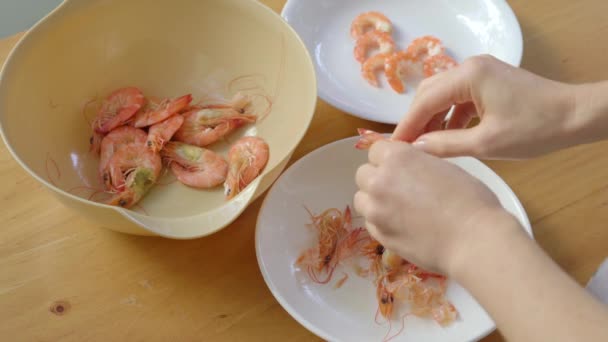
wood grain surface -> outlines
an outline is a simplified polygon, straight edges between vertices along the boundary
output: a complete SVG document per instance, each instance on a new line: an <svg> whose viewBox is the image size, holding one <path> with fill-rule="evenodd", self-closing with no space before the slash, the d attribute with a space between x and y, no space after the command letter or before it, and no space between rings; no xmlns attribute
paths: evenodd
<svg viewBox="0 0 608 342"><path fill-rule="evenodd" d="M176 340L185 341L312 341L319 340L289 316L269 292L258 269L254 248L255 222L262 198L250 206L238 220L225 230L206 238L189 241L179 241L123 235L109 231L90 223L60 204L16 163L2 143L0 154L0 334L2 340L35 341L133 340L138 341ZM533 160L516 162L486 162L512 187L523 203L532 223L537 241L558 264L583 285L608 253L608 142L566 150ZM605 49L608 44L608 2L604 0L513 0L509 1L521 24L525 43L522 67L552 79L576 83L608 79ZM323 144L353 135L358 126L389 132L393 127L368 122L350 116L320 100L310 129L295 153L292 162ZM0 40L0 65L20 36L18 35ZM267 5L279 13L285 0L264 0ZM502 341L500 334L495 332L483 341Z"/></svg>

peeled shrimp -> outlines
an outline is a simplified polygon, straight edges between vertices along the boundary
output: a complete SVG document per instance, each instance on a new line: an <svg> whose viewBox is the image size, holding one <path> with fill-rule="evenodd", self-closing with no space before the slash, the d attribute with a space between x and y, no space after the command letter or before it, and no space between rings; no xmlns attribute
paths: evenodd
<svg viewBox="0 0 608 342"><path fill-rule="evenodd" d="M107 168L112 186L116 194L108 203L110 204L128 208L139 202L158 180L162 169L162 161L158 154L151 151L143 144L141 145L127 145L115 152L108 164Z"/></svg>
<svg viewBox="0 0 608 342"><path fill-rule="evenodd" d="M100 177L102 177L104 183L109 190L110 186L109 172L106 174L108 164L116 152L124 146L131 145L139 145L144 146L146 142L147 136L143 130L129 126L122 126L112 131L104 137L101 143L99 169Z"/></svg>
<svg viewBox="0 0 608 342"><path fill-rule="evenodd" d="M258 176L267 164L269 157L269 146L264 140L258 137L243 137L236 142L231 148L228 154L229 171L226 181L224 185L227 198L230 199L238 194Z"/></svg>
<svg viewBox="0 0 608 342"><path fill-rule="evenodd" d="M398 93L402 93L406 90L403 82L409 67L411 71L411 68L414 62L413 56L407 52L399 51L387 57L385 65L385 72L389 85Z"/></svg>
<svg viewBox="0 0 608 342"><path fill-rule="evenodd" d="M125 87L117 90L110 94L103 102L92 124L93 130L99 133L105 134L129 121L134 114L144 105L144 96L138 88L132 87Z"/></svg>
<svg viewBox="0 0 608 342"><path fill-rule="evenodd" d="M387 139L382 134L367 129L359 128L358 131L360 138L355 145L355 148L363 150L370 148L373 143L380 140Z"/></svg>
<svg viewBox="0 0 608 342"><path fill-rule="evenodd" d="M171 169L179 181L184 184L192 187L201 188L211 188L220 185L225 181L228 170L228 164L222 157L210 150L199 147L177 142L168 142L161 152L163 158L169 162Z"/></svg>
<svg viewBox="0 0 608 342"><path fill-rule="evenodd" d="M411 55L413 59L418 61L422 61L429 57L442 54L446 51L441 41L437 38L432 36L424 36L414 39L407 48L407 52Z"/></svg>
<svg viewBox="0 0 608 342"><path fill-rule="evenodd" d="M369 12L363 13L357 16L352 23L350 32L352 37L356 39L370 30L374 29L378 31L389 33L392 31L392 24L390 20L383 14L378 12L373 11Z"/></svg>
<svg viewBox="0 0 608 342"><path fill-rule="evenodd" d="M427 78L441 72L448 70L457 66L459 64L455 60L450 57L446 55L440 54L442 55L437 55L430 57L424 61L423 68L424 74Z"/></svg>
<svg viewBox="0 0 608 342"><path fill-rule="evenodd" d="M174 99L165 99L159 102L153 101L149 101L146 109L138 113L135 117L134 126L137 127L146 127L162 121L184 109L189 105L192 100L192 94L188 94Z"/></svg>
<svg viewBox="0 0 608 342"><path fill-rule="evenodd" d="M372 86L377 87L379 86L378 79L376 73L380 68L384 71L386 59L388 58L389 54L378 54L368 59L363 63L362 70L362 75Z"/></svg>
<svg viewBox="0 0 608 342"><path fill-rule="evenodd" d="M103 175L104 179L109 179L109 186L114 191L123 191L125 184L125 180L130 173L140 168L147 169L151 171L150 175L154 175L154 182L158 177L162 169L162 162L159 155L149 150L145 144L133 144L123 146L117 150L107 164Z"/></svg>
<svg viewBox="0 0 608 342"><path fill-rule="evenodd" d="M184 117L178 114L171 117L159 123L153 125L149 128L146 145L154 152L158 152L164 147L165 143L169 141L173 136L177 130L181 127L184 121Z"/></svg>
<svg viewBox="0 0 608 342"><path fill-rule="evenodd" d="M232 132L246 123L256 122L257 118L255 115L243 114L231 108L206 108L208 109L194 110L183 114L185 120L181 127L175 134L175 139L182 142L203 147L216 142Z"/></svg>
<svg viewBox="0 0 608 342"><path fill-rule="evenodd" d="M392 53L395 49L395 44L390 34L384 32L378 31L369 31L358 38L355 46L354 53L355 58L358 62L363 63L367 58L368 52L372 49L378 49L380 54Z"/></svg>

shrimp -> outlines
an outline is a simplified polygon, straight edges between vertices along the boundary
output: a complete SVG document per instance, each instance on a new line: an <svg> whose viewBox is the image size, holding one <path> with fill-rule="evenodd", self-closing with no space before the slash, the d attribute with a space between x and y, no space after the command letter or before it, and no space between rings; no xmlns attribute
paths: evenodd
<svg viewBox="0 0 608 342"><path fill-rule="evenodd" d="M387 139L382 134L367 129L359 128L358 131L360 138L355 145L355 148L363 150L369 149L375 142L380 140Z"/></svg>
<svg viewBox="0 0 608 342"><path fill-rule="evenodd" d="M170 163L171 169L179 181L188 186L199 188L212 188L221 184L225 181L228 170L228 163L219 155L210 150L178 142L168 142L165 147L161 150L161 156Z"/></svg>
<svg viewBox="0 0 608 342"><path fill-rule="evenodd" d="M459 65L455 60L448 56L443 54L430 57L424 61L423 68L424 74L427 78L441 72L446 71Z"/></svg>
<svg viewBox="0 0 608 342"><path fill-rule="evenodd" d="M162 162L159 154L153 152L148 149L145 144L129 144L122 147L116 151L106 166L103 175L103 179L109 179L108 186L114 191L122 192L128 189L129 185L126 181L130 174L141 169L150 171L146 172L140 174L149 176L148 179L152 184L143 184L151 187L157 181L162 169ZM144 189L130 189L133 190L142 190Z"/></svg>
<svg viewBox="0 0 608 342"><path fill-rule="evenodd" d="M206 108L208 109L194 110L183 114L185 121L174 135L176 140L190 144L202 147L209 145L218 141L238 128L247 123L255 122L258 118L254 115L248 114L243 114L231 108Z"/></svg>
<svg viewBox="0 0 608 342"><path fill-rule="evenodd" d="M361 63L365 62L367 58L368 51L371 49L378 49L380 54L392 53L395 49L395 44L390 34L384 32L378 31L370 31L361 36L357 39L355 48L354 49L354 55L356 60Z"/></svg>
<svg viewBox="0 0 608 342"><path fill-rule="evenodd" d="M134 125L136 127L146 127L162 121L186 108L192 100L192 96L190 93L186 95L172 99L165 99L159 102L151 100L149 101L146 109L140 112L135 116Z"/></svg>
<svg viewBox="0 0 608 342"><path fill-rule="evenodd" d="M110 205L119 206L125 208L130 208L139 202L147 193L155 183L158 177L153 170L145 168L136 168L128 174L125 183L124 189L110 198L106 203Z"/></svg>
<svg viewBox="0 0 608 342"><path fill-rule="evenodd" d="M184 117L178 114L171 117L159 123L153 125L149 128L148 133L146 145L154 152L159 152L168 141L172 138L175 133L182 125L184 121Z"/></svg>
<svg viewBox="0 0 608 342"><path fill-rule="evenodd" d="M208 101L209 103L202 102L197 105L202 109L212 109L227 108L231 108L240 113L244 114L246 109L251 103L251 97L241 92L239 92L234 95L230 101L221 100L215 101Z"/></svg>
<svg viewBox="0 0 608 342"><path fill-rule="evenodd" d="M128 122L132 117L144 104L144 96L138 88L132 87L127 87L125 88L120 88L112 93L103 101L95 119L93 120L92 125L94 131L98 133L106 134L115 128ZM96 143L99 137L94 137Z"/></svg>
<svg viewBox="0 0 608 342"><path fill-rule="evenodd" d="M381 68L384 70L385 66L386 59L388 58L389 54L378 54L370 58L365 61L362 66L362 74L365 80L367 80L372 86L377 87L379 86L378 80L376 74L377 70Z"/></svg>
<svg viewBox="0 0 608 342"><path fill-rule="evenodd" d="M385 72L389 85L398 93L403 93L405 90L403 80L407 72L408 66L410 69L414 62L413 56L407 52L400 51L391 55L386 59L385 68Z"/></svg>
<svg viewBox="0 0 608 342"><path fill-rule="evenodd" d="M90 152L91 152L97 155L101 152L101 144L105 134L97 132L98 131L93 130L93 133L89 140L90 146Z"/></svg>
<svg viewBox="0 0 608 342"><path fill-rule="evenodd" d="M110 184L109 173L106 173L108 163L111 159L116 151L127 145L145 145L147 137L146 133L143 130L129 126L122 126L112 131L104 137L101 143L99 169L99 174L107 188L110 188Z"/></svg>
<svg viewBox="0 0 608 342"><path fill-rule="evenodd" d="M225 184L224 182L225 193L228 199L235 197L239 193L257 177L265 167L269 158L269 145L261 138L248 136L240 139L231 147L228 154L229 171Z"/></svg>
<svg viewBox="0 0 608 342"><path fill-rule="evenodd" d="M422 60L423 62L426 58L445 53L445 49L441 42L438 38L431 36L425 36L414 39L407 48L407 52L411 55L413 59L417 61Z"/></svg>
<svg viewBox="0 0 608 342"><path fill-rule="evenodd" d="M392 23L386 16L378 12L372 11L370 12L362 13L355 18L352 23L350 32L352 37L356 39L371 29L387 33L391 33L392 29Z"/></svg>
<svg viewBox="0 0 608 342"><path fill-rule="evenodd" d="M385 281L387 276L383 275L377 282L376 295L379 307L379 311L384 318L388 319L392 318L394 301L395 300L394 293L388 289Z"/></svg>

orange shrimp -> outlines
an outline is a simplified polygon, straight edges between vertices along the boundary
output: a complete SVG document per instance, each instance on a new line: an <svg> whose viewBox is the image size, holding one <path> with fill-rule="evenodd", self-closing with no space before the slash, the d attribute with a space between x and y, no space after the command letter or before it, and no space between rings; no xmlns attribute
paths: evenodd
<svg viewBox="0 0 608 342"><path fill-rule="evenodd" d="M355 148L363 150L369 149L374 142L381 140L386 139L383 134L372 131L367 129L360 128L357 130L360 138L355 145Z"/></svg>
<svg viewBox="0 0 608 342"><path fill-rule="evenodd" d="M352 22L350 32L352 37L356 39L370 30L375 30L388 33L392 32L392 23L386 16L381 13L372 11L358 15Z"/></svg>
<svg viewBox="0 0 608 342"><path fill-rule="evenodd" d="M429 57L445 53L445 49L441 42L438 38L431 36L425 36L414 39L407 48L407 52L411 55L413 59L417 61L422 60L422 61Z"/></svg>
<svg viewBox="0 0 608 342"><path fill-rule="evenodd" d="M372 86L377 87L379 86L378 79L375 73L381 68L384 72L385 64L387 59L390 54L378 54L370 58L365 61L362 66L362 75Z"/></svg>
<svg viewBox="0 0 608 342"><path fill-rule="evenodd" d="M165 143L169 141L184 122L184 116L177 114L159 123L153 125L149 128L148 133L146 145L154 152L158 152L164 147Z"/></svg>
<svg viewBox="0 0 608 342"><path fill-rule="evenodd" d="M145 144L132 144L125 145L116 151L106 166L103 177L109 179L108 186L115 191L123 191L125 185L125 181L129 174L139 169L145 169L150 171L151 178L155 183L162 171L162 162L160 156L156 153L154 153L147 148Z"/></svg>
<svg viewBox="0 0 608 342"><path fill-rule="evenodd" d="M187 107L193 99L191 93L186 95L172 99L165 99L159 102L152 100L148 101L147 108L140 112L135 116L134 125L136 127L146 127L162 121L175 114Z"/></svg>
<svg viewBox="0 0 608 342"><path fill-rule="evenodd" d="M424 74L427 78L441 72L446 71L455 67L459 65L455 60L448 56L443 54L430 57L424 61L423 68Z"/></svg>
<svg viewBox="0 0 608 342"><path fill-rule="evenodd" d="M129 126L122 126L112 131L104 137L101 143L100 153L99 172L101 178L108 189L110 188L110 181L107 165L112 158L116 151L127 145L145 145L147 137L146 133L143 130Z"/></svg>
<svg viewBox="0 0 608 342"><path fill-rule="evenodd" d="M403 81L403 80L407 73L408 68L411 68L414 62L413 56L407 52L399 51L391 55L386 59L385 68L385 72L389 85L398 93L402 93L406 90Z"/></svg>
<svg viewBox="0 0 608 342"><path fill-rule="evenodd" d="M168 142L161 152L163 158L169 162L171 169L179 181L185 185L197 188L212 188L221 184L225 181L228 170L228 163L219 155L210 150L199 147L177 142Z"/></svg>
<svg viewBox="0 0 608 342"><path fill-rule="evenodd" d="M254 123L257 119L256 115L243 114L231 108L206 108L208 109L194 110L183 114L185 121L174 135L176 140L190 144L202 147L209 145L218 141L238 128L247 123Z"/></svg>
<svg viewBox="0 0 608 342"><path fill-rule="evenodd" d="M125 88L120 88L112 93L103 101L95 119L93 120L92 124L94 132L105 134L118 127L127 123L144 104L144 96L138 88L132 87L127 87ZM95 141L99 140L97 136Z"/></svg>
<svg viewBox="0 0 608 342"><path fill-rule="evenodd" d="M225 193L228 199L235 197L239 193L257 177L265 167L269 158L269 145L261 138L248 136L240 139L232 146L228 153L229 171L226 181L224 184L225 189Z"/></svg>
<svg viewBox="0 0 608 342"><path fill-rule="evenodd" d="M389 319L392 317L395 297L393 292L389 291L385 283L386 275L384 275L377 281L376 295L379 307L379 311L384 318Z"/></svg>
<svg viewBox="0 0 608 342"><path fill-rule="evenodd" d="M365 62L367 58L368 52L372 49L378 49L379 54L383 54L392 53L395 49L395 44L392 37L387 33L379 31L370 31L359 37L356 42L356 45L354 49L354 55L356 60L361 63Z"/></svg>

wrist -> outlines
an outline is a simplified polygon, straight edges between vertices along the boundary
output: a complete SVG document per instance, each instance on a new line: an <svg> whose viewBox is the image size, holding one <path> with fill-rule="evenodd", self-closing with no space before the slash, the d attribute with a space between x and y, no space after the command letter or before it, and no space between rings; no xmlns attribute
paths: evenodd
<svg viewBox="0 0 608 342"><path fill-rule="evenodd" d="M493 208L482 211L466 222L467 225L468 237L458 242L458 248L454 250L446 268L448 275L461 284L467 283L469 279L475 279L479 277L479 261L483 259L485 264L492 263L492 259L498 260L500 258L509 256L499 252L501 246L514 244L525 233L516 218L502 208Z"/></svg>
<svg viewBox="0 0 608 342"><path fill-rule="evenodd" d="M605 138L605 129L608 128L608 82L602 82L600 83L574 85L570 87L574 105L573 104L569 118L565 126L566 136L574 138L573 145L588 143L596 141Z"/></svg>

